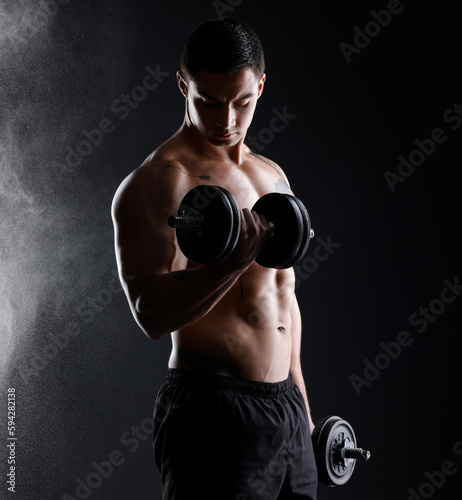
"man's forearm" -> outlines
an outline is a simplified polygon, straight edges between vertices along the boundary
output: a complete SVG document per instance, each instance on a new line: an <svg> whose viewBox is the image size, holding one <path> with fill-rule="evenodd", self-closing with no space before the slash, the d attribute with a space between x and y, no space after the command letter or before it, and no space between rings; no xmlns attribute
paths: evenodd
<svg viewBox="0 0 462 500"><path fill-rule="evenodd" d="M194 323L207 314L234 284L245 269L230 270L224 262L213 266L202 266L197 268L171 272L154 277L144 287L132 309L138 323L148 336L153 339L159 339L169 333Z"/></svg>
<svg viewBox="0 0 462 500"><path fill-rule="evenodd" d="M295 383L299 388L305 402L305 404L308 416L310 427L310 432L312 433L314 426L311 415L311 412L309 404L307 395L306 388L302 372L301 371L292 373L294 380Z"/></svg>

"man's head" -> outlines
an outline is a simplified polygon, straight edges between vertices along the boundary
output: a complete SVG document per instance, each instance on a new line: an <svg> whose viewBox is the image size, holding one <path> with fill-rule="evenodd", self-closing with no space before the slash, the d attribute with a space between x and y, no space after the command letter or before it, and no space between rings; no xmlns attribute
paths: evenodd
<svg viewBox="0 0 462 500"><path fill-rule="evenodd" d="M234 146L243 140L252 120L257 101L263 90L265 80L263 51L259 39L252 29L233 19L226 18L207 22L197 28L186 42L181 59L181 70L177 75L179 87L186 99L187 123L201 133L208 141L217 146Z"/></svg>
<svg viewBox="0 0 462 500"><path fill-rule="evenodd" d="M199 70L215 73L231 73L242 68L251 68L258 80L263 75L265 67L264 55L260 40L256 34L251 28L232 18L222 18L206 22L198 27L189 37L183 49L181 60L181 71L186 78L193 78Z"/></svg>

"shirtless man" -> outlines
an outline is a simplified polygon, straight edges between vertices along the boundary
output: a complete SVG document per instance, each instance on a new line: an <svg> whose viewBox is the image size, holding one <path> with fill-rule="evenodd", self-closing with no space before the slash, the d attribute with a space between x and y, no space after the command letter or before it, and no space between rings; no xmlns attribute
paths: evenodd
<svg viewBox="0 0 462 500"><path fill-rule="evenodd" d="M264 57L260 42L254 31L232 18L205 22L190 37L184 48L177 78L179 88L185 99L185 117L180 129L154 152L122 182L114 198L112 211L115 228L115 246L121 280L135 319L148 338L158 340L170 334L172 343L166 382L159 391L154 412L154 455L161 474L163 499L205 498L242 500L252 498L315 498L317 477L310 436L313 427L300 363L301 317L294 290L295 278L293 269L278 270L261 267L254 261L267 244L271 230L265 218L248 209L264 194L279 191L291 193L287 179L281 168L270 160L252 153L243 142L265 84ZM231 192L241 210L241 229L237 246L225 261L211 265L198 265L188 261L177 245L175 231L166 224L168 216L176 212L185 194L198 184L220 185Z"/></svg>

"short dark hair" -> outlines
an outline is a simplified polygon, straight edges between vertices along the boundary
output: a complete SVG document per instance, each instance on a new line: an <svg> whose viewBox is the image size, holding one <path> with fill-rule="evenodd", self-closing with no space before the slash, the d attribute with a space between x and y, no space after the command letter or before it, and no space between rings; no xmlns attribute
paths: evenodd
<svg viewBox="0 0 462 500"><path fill-rule="evenodd" d="M198 70L227 74L240 69L251 68L259 79L264 72L265 66L263 49L260 40L252 28L235 19L227 17L208 21L196 28L185 43L181 57L181 69L185 76L194 77Z"/></svg>

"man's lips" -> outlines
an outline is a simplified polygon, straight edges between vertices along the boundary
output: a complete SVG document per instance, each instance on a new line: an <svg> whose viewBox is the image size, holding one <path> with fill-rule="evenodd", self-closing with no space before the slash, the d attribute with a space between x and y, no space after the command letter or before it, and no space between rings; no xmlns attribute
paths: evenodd
<svg viewBox="0 0 462 500"><path fill-rule="evenodd" d="M213 135L219 138L223 139L227 139L234 135L235 133L236 132L224 133L214 132Z"/></svg>

